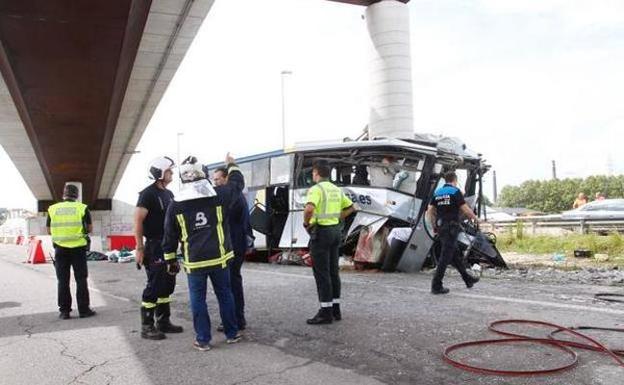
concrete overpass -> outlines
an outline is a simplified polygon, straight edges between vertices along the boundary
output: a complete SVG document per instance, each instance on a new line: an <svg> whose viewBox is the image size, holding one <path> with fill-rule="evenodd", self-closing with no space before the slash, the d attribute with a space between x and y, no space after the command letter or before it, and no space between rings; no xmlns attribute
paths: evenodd
<svg viewBox="0 0 624 385"><path fill-rule="evenodd" d="M159 102L215 0L3 0L0 6L0 143L9 155L38 201L38 211L45 211L49 205L60 198L65 181L81 181L83 201L96 210L111 210L111 200L131 156ZM370 7L382 0L329 0ZM384 2L406 3L410 0L384 0ZM409 95L411 115L411 90Z"/></svg>

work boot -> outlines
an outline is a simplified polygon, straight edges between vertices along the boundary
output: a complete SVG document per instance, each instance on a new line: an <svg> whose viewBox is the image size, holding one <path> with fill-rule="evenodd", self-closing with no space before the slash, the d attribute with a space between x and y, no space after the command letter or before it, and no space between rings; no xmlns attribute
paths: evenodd
<svg viewBox="0 0 624 385"><path fill-rule="evenodd" d="M450 292L449 288L441 287L439 288L432 288L431 293L435 295L442 294L446 294Z"/></svg>
<svg viewBox="0 0 624 385"><path fill-rule="evenodd" d="M479 282L480 278L475 276L472 276L469 280L465 281L466 287L470 289L471 288L473 287L475 283Z"/></svg>
<svg viewBox="0 0 624 385"><path fill-rule="evenodd" d="M306 320L307 324L313 325L324 324L331 324L333 319L332 312L332 308L326 307L322 307L318 312L313 318Z"/></svg>
<svg viewBox="0 0 624 385"><path fill-rule="evenodd" d="M340 304L338 303L334 303L332 306L333 320L338 321L339 321L342 319L341 314Z"/></svg>
<svg viewBox="0 0 624 385"><path fill-rule="evenodd" d="M170 304L166 304L161 304L157 305L155 313L156 315L156 327L158 331L165 333L182 333L184 329L180 326L175 325L170 322Z"/></svg>
<svg viewBox="0 0 624 385"><path fill-rule="evenodd" d="M161 340L166 338L165 334L155 328L154 323L154 309L148 309L142 306L141 311L141 318L142 324L141 337L145 339L156 340Z"/></svg>

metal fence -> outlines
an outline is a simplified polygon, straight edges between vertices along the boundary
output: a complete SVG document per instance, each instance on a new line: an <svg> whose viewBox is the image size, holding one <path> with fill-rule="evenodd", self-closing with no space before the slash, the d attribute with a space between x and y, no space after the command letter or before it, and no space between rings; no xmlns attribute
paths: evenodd
<svg viewBox="0 0 624 385"><path fill-rule="evenodd" d="M561 229L584 234L591 233L598 233L603 234L617 232L624 233L624 220L566 220L559 218L527 217L525 218L519 218L514 221L505 221L495 222L491 221L483 224L482 227L491 231L511 230L521 228L525 233L534 235L539 233L544 229Z"/></svg>

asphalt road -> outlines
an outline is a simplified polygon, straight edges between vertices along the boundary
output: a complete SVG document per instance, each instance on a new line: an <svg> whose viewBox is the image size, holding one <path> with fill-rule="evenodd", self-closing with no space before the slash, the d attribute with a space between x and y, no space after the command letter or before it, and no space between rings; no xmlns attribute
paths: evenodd
<svg viewBox="0 0 624 385"><path fill-rule="evenodd" d="M88 319L58 320L56 305L56 286L53 265L24 265L26 251L22 247L2 245L0 249L0 384L380 384L460 384L559 385L563 384L614 385L623 383L624 370L604 355L579 350L579 366L562 374L541 377L507 378L474 374L454 368L442 360L441 353L447 345L471 339L500 338L487 331L487 323L498 319L523 318L547 321L569 326L578 325L624 328L624 305L596 302L592 294L602 291L624 291L620 288L585 285L548 285L514 279L486 279L468 291L454 273L445 281L452 291L446 296L429 295L430 276L426 274L368 274L347 272L343 274L343 321L331 325L309 326L305 322L317 309L314 281L309 268L246 263L244 273L249 327L241 344L226 345L222 334L214 332L214 350L199 353L191 347L194 335L188 305L188 291L184 274L179 275L175 296L173 320L186 328L185 332L162 341L145 341L139 337L139 303L145 275L131 264L89 262L92 305L99 315ZM521 368L550 366L565 361L552 347L504 346L473 349L458 354L465 359L492 367ZM592 335L614 348L624 348L624 334L593 331ZM209 291L209 312L218 321L216 301ZM544 330L530 330L534 335L545 335Z"/></svg>

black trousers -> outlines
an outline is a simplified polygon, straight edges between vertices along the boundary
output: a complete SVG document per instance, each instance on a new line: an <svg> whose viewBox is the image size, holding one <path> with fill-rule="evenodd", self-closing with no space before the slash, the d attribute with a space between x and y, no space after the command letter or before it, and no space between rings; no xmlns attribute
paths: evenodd
<svg viewBox="0 0 624 385"><path fill-rule="evenodd" d="M246 321L244 313L244 298L243 281L241 272L242 264L243 264L245 251L243 250L234 250L234 254L235 256L230 265L230 270L231 288L234 299L235 313L239 328L246 326Z"/></svg>
<svg viewBox="0 0 624 385"><path fill-rule="evenodd" d="M76 299L79 313L85 313L89 311L90 302L87 282L88 272L85 247L73 248L66 248L55 245L55 260L54 265L58 283L58 306L60 312L70 312L72 309L72 298L70 290L70 285L71 269L73 268L75 282L77 287L76 292Z"/></svg>
<svg viewBox="0 0 624 385"><path fill-rule="evenodd" d="M160 303L169 303L171 294L174 292L176 281L176 276L167 273L166 265L160 240L153 240L147 239L145 246L144 264L147 277L147 282L142 297L143 307L149 308L153 308Z"/></svg>
<svg viewBox="0 0 624 385"><path fill-rule="evenodd" d="M316 226L310 236L310 251L313 262L313 271L317 287L318 296L322 307L329 307L334 299L339 299L341 292L341 283L339 275L339 249L341 240L342 228L339 224L334 226Z"/></svg>
<svg viewBox="0 0 624 385"><path fill-rule="evenodd" d="M432 282L432 289L437 290L442 288L443 284L442 282L448 265L451 264L456 268L465 282L469 282L472 278L467 272L461 257L461 254L457 246L457 239L461 229L459 224L453 222L442 224L439 230L439 238L441 246L441 251L436 270Z"/></svg>

